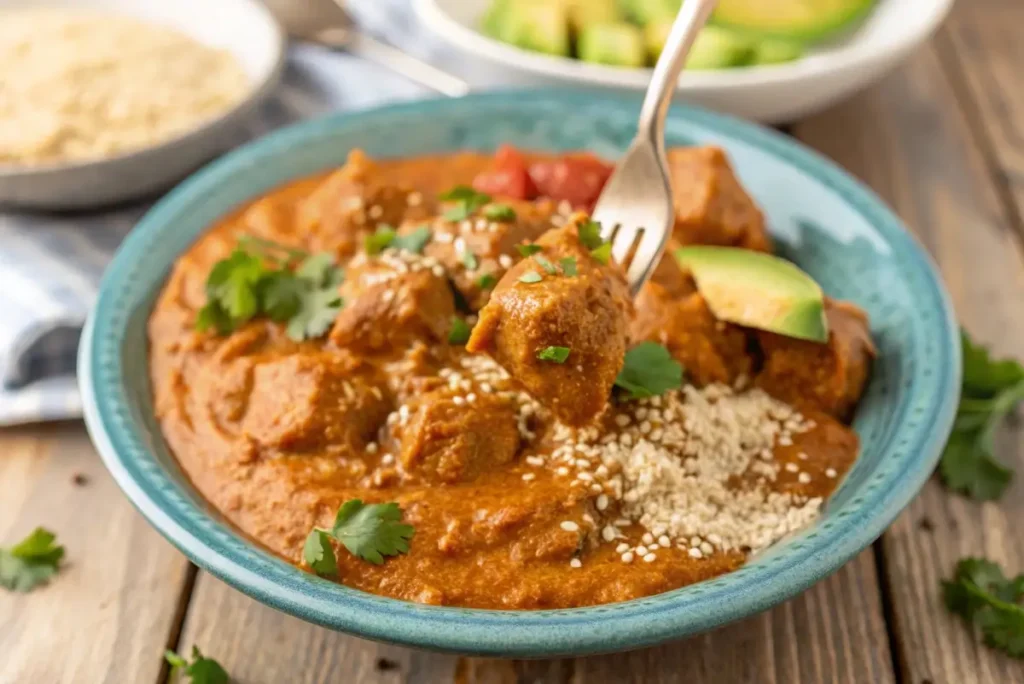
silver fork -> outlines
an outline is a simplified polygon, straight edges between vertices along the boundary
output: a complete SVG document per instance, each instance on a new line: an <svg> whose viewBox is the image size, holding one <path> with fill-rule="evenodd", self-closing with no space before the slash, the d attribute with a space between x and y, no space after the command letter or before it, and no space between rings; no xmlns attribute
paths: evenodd
<svg viewBox="0 0 1024 684"><path fill-rule="evenodd" d="M664 48L657 62L642 105L637 134L625 155L618 163L602 192L593 213L593 219L602 225L602 238L612 242L612 254L616 261L624 264L632 253L627 269L627 276L632 293L636 294L650 276L662 255L671 233L674 220L673 202L668 173L664 134L665 121L675 87L689 51L697 35L709 18L718 0L685 0L674 22Z"/></svg>

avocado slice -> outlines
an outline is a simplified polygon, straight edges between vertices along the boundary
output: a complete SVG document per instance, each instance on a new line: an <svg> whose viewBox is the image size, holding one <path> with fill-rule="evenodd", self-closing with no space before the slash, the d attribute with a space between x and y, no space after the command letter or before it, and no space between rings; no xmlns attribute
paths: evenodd
<svg viewBox="0 0 1024 684"><path fill-rule="evenodd" d="M758 35L805 41L819 41L849 28L863 18L875 5L878 0L774 0L770 3L763 0L720 0L712 17L715 23L754 33Z"/></svg>
<svg viewBox="0 0 1024 684"><path fill-rule="evenodd" d="M803 56L804 51L803 44L793 41L768 38L757 41L754 47L751 63L757 65L779 64L794 61Z"/></svg>
<svg viewBox="0 0 1024 684"><path fill-rule="evenodd" d="M626 67L640 67L646 63L646 52L642 30L626 22L614 22L610 23L596 23L585 26L579 35L577 42L578 56L582 61Z"/></svg>
<svg viewBox="0 0 1024 684"><path fill-rule="evenodd" d="M678 249L674 254L680 265L691 272L710 309L718 319L791 337L823 343L828 341L829 335L822 289L812 278L790 262L768 254L733 247L691 246Z"/></svg>
<svg viewBox="0 0 1024 684"><path fill-rule="evenodd" d="M605 23L622 21L624 18L617 0L564 0L568 8L570 24L577 33L581 33L586 26L595 23Z"/></svg>
<svg viewBox="0 0 1024 684"><path fill-rule="evenodd" d="M486 34L521 48L558 56L570 56L570 39L568 6L563 2L552 2L544 0L497 0L483 17L481 28Z"/></svg>
<svg viewBox="0 0 1024 684"><path fill-rule="evenodd" d="M618 0L622 13L631 21L644 27L655 21L666 21L670 23L678 13L682 4L682 0Z"/></svg>
<svg viewBox="0 0 1024 684"><path fill-rule="evenodd" d="M701 70L720 69L745 65L749 63L754 51L754 44L752 40L742 34L719 27L711 26L706 26L698 35L689 53L686 64L687 69Z"/></svg>

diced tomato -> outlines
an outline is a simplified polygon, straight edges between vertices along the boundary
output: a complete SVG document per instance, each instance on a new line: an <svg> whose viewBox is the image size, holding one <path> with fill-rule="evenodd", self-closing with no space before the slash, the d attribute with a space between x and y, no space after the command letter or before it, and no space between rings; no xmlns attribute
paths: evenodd
<svg viewBox="0 0 1024 684"><path fill-rule="evenodd" d="M538 197L537 189L529 174L526 160L522 153L510 145L502 145L496 152L494 164L492 168L477 175L474 179L472 185L475 190L497 197L502 197L523 200L529 200Z"/></svg>
<svg viewBox="0 0 1024 684"><path fill-rule="evenodd" d="M566 200L576 209L591 210L613 170L611 166L595 156L587 153L566 154L558 159L534 162L529 168L529 174L540 195L559 201Z"/></svg>

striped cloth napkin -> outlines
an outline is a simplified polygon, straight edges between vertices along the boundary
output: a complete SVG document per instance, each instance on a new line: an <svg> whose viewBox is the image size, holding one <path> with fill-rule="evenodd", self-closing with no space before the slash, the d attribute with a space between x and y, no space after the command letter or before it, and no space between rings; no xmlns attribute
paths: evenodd
<svg viewBox="0 0 1024 684"><path fill-rule="evenodd" d="M78 339L105 267L120 242L152 202L146 201L97 213L51 214L0 212L0 426L81 417L81 405L74 374ZM283 85L239 133L238 144L288 123L330 111L357 109L389 101L419 97L430 93L386 69L317 46L299 45L292 47ZM496 84L497 75L466 68L459 57L425 34L412 20L407 0L365 0L351 4L363 28L466 78L476 86Z"/></svg>

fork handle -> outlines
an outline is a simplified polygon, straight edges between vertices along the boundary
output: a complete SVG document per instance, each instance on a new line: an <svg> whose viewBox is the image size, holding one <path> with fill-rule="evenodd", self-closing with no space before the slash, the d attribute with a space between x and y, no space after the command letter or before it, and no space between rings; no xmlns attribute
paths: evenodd
<svg viewBox="0 0 1024 684"><path fill-rule="evenodd" d="M680 11L674 21L664 47L655 66L649 86L644 99L639 120L638 135L648 137L655 145L660 154L664 153L664 130L667 112L687 56L698 34L708 20L719 0L684 0Z"/></svg>

